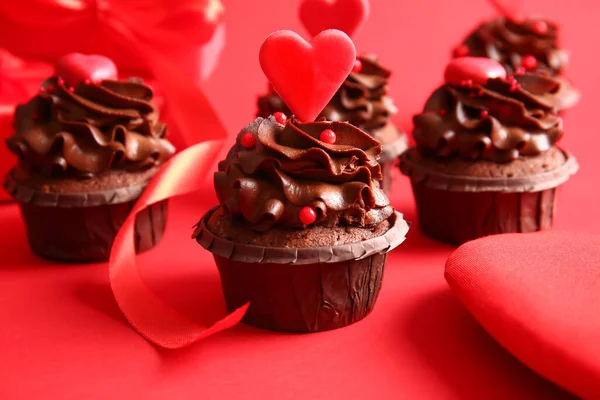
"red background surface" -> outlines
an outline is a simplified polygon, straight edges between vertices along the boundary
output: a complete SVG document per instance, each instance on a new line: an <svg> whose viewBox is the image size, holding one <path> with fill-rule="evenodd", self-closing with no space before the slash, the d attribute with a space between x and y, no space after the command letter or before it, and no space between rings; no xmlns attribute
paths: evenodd
<svg viewBox="0 0 600 400"><path fill-rule="evenodd" d="M458 302L443 279L443 264L453 248L422 238L415 225L406 242L389 257L382 292L373 314L358 324L337 331L308 335L277 334L241 325L179 352L158 350L131 329L119 312L109 289L107 264L59 265L43 261L30 253L16 205L1 205L0 214L0 399L104 399L108 398L183 399L321 399L566 398L568 394L534 374L493 341ZM394 72L390 88L400 111L396 119L399 125L410 130L410 116L419 111L431 90L439 83L452 46L482 18L494 15L485 1L437 0L408 2L373 0L371 18L355 40L359 51L375 52ZM529 14L541 14L562 22L564 46L571 50L572 62L569 73L584 95L581 104L567 115L564 145L578 157L582 170L562 189L556 228L589 232L600 232L597 183L598 148L596 95L600 93L596 49L600 48L599 3L593 0L530 0L525 7ZM253 119L256 95L264 91L267 85L258 65L257 52L264 36L276 29L293 29L303 33L296 16L297 1L253 0L223 0L227 9L228 41L219 68L205 87L229 131L235 133ZM199 321L210 321L225 309L217 273L210 255L190 239L191 227L215 200L208 185L206 193L174 201L166 237L156 250L139 257L139 264L150 285L173 306ZM398 175L392 201L408 220L417 222L409 183Z"/></svg>

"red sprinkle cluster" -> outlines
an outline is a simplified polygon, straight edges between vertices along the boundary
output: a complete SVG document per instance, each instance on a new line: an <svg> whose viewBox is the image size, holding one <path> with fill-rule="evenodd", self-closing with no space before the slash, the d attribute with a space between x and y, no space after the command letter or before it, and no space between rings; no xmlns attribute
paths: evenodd
<svg viewBox="0 0 600 400"><path fill-rule="evenodd" d="M514 76L510 75L506 78L510 85L509 91L513 92L521 88L521 86L516 80Z"/></svg>

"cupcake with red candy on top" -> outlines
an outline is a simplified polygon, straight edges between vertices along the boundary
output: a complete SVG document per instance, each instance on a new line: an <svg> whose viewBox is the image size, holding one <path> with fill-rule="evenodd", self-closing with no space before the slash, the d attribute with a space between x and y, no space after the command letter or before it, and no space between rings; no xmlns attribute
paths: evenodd
<svg viewBox="0 0 600 400"><path fill-rule="evenodd" d="M219 204L204 215L192 235L199 244L212 253L218 268L228 309L234 310L250 302L244 321L255 326L279 331L314 332L339 328L359 321L372 311L380 289L387 254L404 240L408 227L401 214L394 210L379 183L382 177L379 161L383 146L370 135L347 122L329 121L317 117L322 105L326 104L342 84L355 61L355 47L342 31L331 30L321 33L310 44L292 31L276 31L265 40L260 53L261 65L269 80L301 119L278 116L260 117L241 131L225 160L220 163L213 179ZM298 67L297 59L310 60Z"/></svg>
<svg viewBox="0 0 600 400"><path fill-rule="evenodd" d="M18 156L18 162L7 175L4 185L7 191L20 205L30 245L35 253L45 258L69 261L102 261L108 259L115 236L147 184L164 162L176 151L166 138L167 128L159 119L158 111L152 103L153 90L138 79L119 80L114 62L104 57L74 53L65 56L57 62L55 75L42 82L39 93L27 103L17 107L14 122L15 134L7 140L8 149ZM166 202L160 202L139 213L136 224L136 244L139 252L154 246L161 238L165 227L166 213Z"/></svg>
<svg viewBox="0 0 600 400"><path fill-rule="evenodd" d="M409 149L400 157L401 172L410 177L417 206L420 228L428 236L454 245L491 234L538 231L550 228L554 217L557 190L578 168L575 158L567 151L556 146L563 134L562 120L553 105L553 96L559 84L554 78L541 74L509 75L501 64L486 58L464 57L455 59L446 67L446 83L435 91L427 101L424 110L413 118L416 147Z"/></svg>

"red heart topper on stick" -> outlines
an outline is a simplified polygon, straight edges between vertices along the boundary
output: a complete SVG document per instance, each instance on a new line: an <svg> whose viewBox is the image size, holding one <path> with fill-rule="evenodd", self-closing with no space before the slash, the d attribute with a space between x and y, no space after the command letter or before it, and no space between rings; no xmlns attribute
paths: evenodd
<svg viewBox="0 0 600 400"><path fill-rule="evenodd" d="M327 29L337 29L343 31L352 38L358 30L367 19L370 11L369 0L303 0L300 5L299 10L299 18L306 29L312 36L316 36L321 32Z"/></svg>
<svg viewBox="0 0 600 400"><path fill-rule="evenodd" d="M322 32L313 38L310 43L306 41L298 34L290 30L277 31L268 36L260 49L259 58L262 69L275 90L298 119L305 122L313 121L321 112L338 90L350 73L356 60L356 49L351 39L343 31L330 29Z"/></svg>
<svg viewBox="0 0 600 400"><path fill-rule="evenodd" d="M498 13L505 17L507 20L515 22L521 21L523 18L522 12L521 12L524 0L488 0L489 3L496 9Z"/></svg>

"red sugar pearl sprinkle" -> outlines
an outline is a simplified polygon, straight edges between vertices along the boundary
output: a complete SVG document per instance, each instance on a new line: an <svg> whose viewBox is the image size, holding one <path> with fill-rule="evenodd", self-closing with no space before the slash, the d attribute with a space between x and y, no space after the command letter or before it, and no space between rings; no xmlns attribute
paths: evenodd
<svg viewBox="0 0 600 400"><path fill-rule="evenodd" d="M61 78L60 77L57 81L57 83L59 86L63 86L64 84L64 80Z"/></svg>
<svg viewBox="0 0 600 400"><path fill-rule="evenodd" d="M254 135L251 133L247 132L243 134L242 133L241 140L240 138L241 143L244 148L249 149L254 148L256 143L256 139Z"/></svg>
<svg viewBox="0 0 600 400"><path fill-rule="evenodd" d="M75 92L75 88L73 87L69 87L68 90L70 93L74 93Z"/></svg>
<svg viewBox="0 0 600 400"><path fill-rule="evenodd" d="M441 116L445 116L447 113L445 109L440 109L439 111L439 115Z"/></svg>
<svg viewBox="0 0 600 400"><path fill-rule="evenodd" d="M481 110L480 114L481 118L488 118L489 116L489 114L487 110Z"/></svg>
<svg viewBox="0 0 600 400"><path fill-rule="evenodd" d="M356 59L353 67L352 72L356 73L360 73L362 70L363 66L361 60L357 59Z"/></svg>
<svg viewBox="0 0 600 400"><path fill-rule="evenodd" d="M469 54L469 49L466 45L462 44L458 46L453 50L453 57L455 58L468 56Z"/></svg>
<svg viewBox="0 0 600 400"><path fill-rule="evenodd" d="M50 93L52 93L55 89L53 85L50 85L46 87L45 90Z"/></svg>
<svg viewBox="0 0 600 400"><path fill-rule="evenodd" d="M302 223L306 225L309 225L315 222L317 217L317 213L316 213L315 209L309 206L305 206L300 210L299 214L299 218Z"/></svg>
<svg viewBox="0 0 600 400"><path fill-rule="evenodd" d="M287 117L284 113L280 112L277 112L273 114L273 115L277 123L284 125L287 123Z"/></svg>
<svg viewBox="0 0 600 400"><path fill-rule="evenodd" d="M320 141L330 144L334 144L336 140L336 135L334 131L330 129L326 129L321 132L320 137Z"/></svg>
<svg viewBox="0 0 600 400"><path fill-rule="evenodd" d="M517 68L516 72L515 70L515 75L518 76L523 76L525 74L526 70L525 68L521 66L522 67Z"/></svg>
<svg viewBox="0 0 600 400"><path fill-rule="evenodd" d="M535 57L531 55L524 55L521 61L521 65L527 70L534 70L537 66L537 61Z"/></svg>
<svg viewBox="0 0 600 400"><path fill-rule="evenodd" d="M548 26L546 22L542 20L541 20L534 22L531 27L533 32L539 35L542 35L546 33L548 29Z"/></svg>
<svg viewBox="0 0 600 400"><path fill-rule="evenodd" d="M91 80L89 79L85 79L84 82L85 85L89 85L91 84Z"/></svg>

